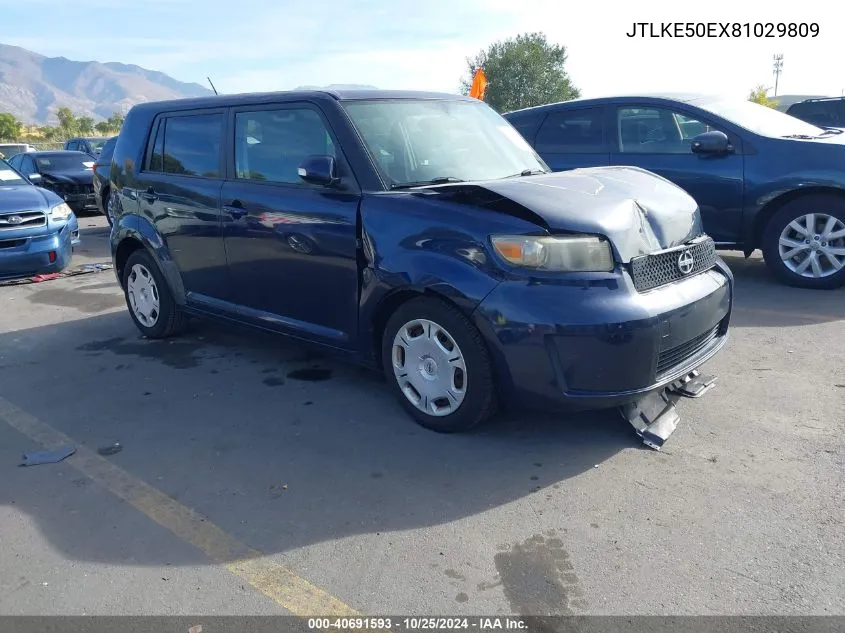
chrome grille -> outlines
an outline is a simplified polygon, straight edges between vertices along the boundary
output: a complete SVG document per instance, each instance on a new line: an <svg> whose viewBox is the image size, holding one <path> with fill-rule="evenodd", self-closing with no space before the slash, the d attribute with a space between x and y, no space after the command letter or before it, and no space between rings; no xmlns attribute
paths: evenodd
<svg viewBox="0 0 845 633"><path fill-rule="evenodd" d="M681 365L686 361L695 356L709 346L712 341L718 336L719 325L684 343L659 353L656 371L658 377Z"/></svg>
<svg viewBox="0 0 845 633"><path fill-rule="evenodd" d="M641 292L653 289L703 272L712 268L716 262L716 253L715 244L711 238L705 237L688 243L682 246L632 259L631 264L631 273L636 290ZM690 256L692 258L691 267L688 271L680 269L682 263L689 263ZM684 262L680 261L683 256Z"/></svg>
<svg viewBox="0 0 845 633"><path fill-rule="evenodd" d="M0 231L5 230L11 230L42 227L46 225L47 221L45 213L38 211L22 211L20 212L11 212L0 213Z"/></svg>

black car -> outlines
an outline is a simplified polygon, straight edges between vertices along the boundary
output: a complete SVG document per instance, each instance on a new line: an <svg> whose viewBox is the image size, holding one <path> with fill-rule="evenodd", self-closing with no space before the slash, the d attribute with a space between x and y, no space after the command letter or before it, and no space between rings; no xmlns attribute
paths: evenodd
<svg viewBox="0 0 845 633"><path fill-rule="evenodd" d="M658 445L675 426L661 412L673 410L665 390L698 396L713 383L695 370L725 345L732 306L733 277L704 232L696 203L684 190L644 170L616 166L554 174L506 121L482 101L451 94L374 91L318 91L222 96L135 105L128 114L113 154L111 187L115 201L111 243L115 270L136 327L150 339L180 332L190 315L217 318L287 335L383 371L402 406L419 424L438 431L464 430L491 416L499 403L528 407L597 408L636 405L622 410L644 439Z"/></svg>
<svg viewBox="0 0 845 633"><path fill-rule="evenodd" d="M19 154L15 155L8 161L10 165L23 174L32 182L44 188L51 190L60 196L74 212L97 211L97 205L93 188L93 174L94 158L85 153L72 151L39 151Z"/></svg>
<svg viewBox="0 0 845 633"><path fill-rule="evenodd" d="M109 197L110 192L109 181L111 161L115 145L117 140L117 135L108 139L103 146L100 155L98 156L93 168L93 189L98 210L106 216L109 225L112 225L112 218L108 211Z"/></svg>
<svg viewBox="0 0 845 633"><path fill-rule="evenodd" d="M845 97L813 98L795 103L787 108L786 113L809 123L822 127L830 127L845 128Z"/></svg>
<svg viewBox="0 0 845 633"><path fill-rule="evenodd" d="M697 95L631 96L574 100L515 111L504 115L555 171L591 166L630 165L649 170L679 185L699 203L705 230L721 249L743 251L747 257L760 248L769 269L783 283L807 288L832 289L845 285L845 134L842 130L821 128L765 106L744 100Z"/></svg>
<svg viewBox="0 0 845 633"><path fill-rule="evenodd" d="M99 156L109 137L78 137L69 139L65 141L63 149L67 151L79 151L84 152L94 157Z"/></svg>

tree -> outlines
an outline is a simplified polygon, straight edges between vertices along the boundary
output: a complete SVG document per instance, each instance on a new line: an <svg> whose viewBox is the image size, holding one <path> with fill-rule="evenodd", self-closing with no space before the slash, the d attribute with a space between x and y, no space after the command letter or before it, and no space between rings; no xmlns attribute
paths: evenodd
<svg viewBox="0 0 845 633"><path fill-rule="evenodd" d="M104 120L99 122L94 126L96 131L103 136L108 135L112 131L112 127L108 121Z"/></svg>
<svg viewBox="0 0 845 633"><path fill-rule="evenodd" d="M0 140L17 141L21 134L22 125L11 113L0 113Z"/></svg>
<svg viewBox="0 0 845 633"><path fill-rule="evenodd" d="M776 108L778 104L777 100L768 97L769 88L767 88L761 84L751 91L748 98L749 101L772 108Z"/></svg>
<svg viewBox="0 0 845 633"><path fill-rule="evenodd" d="M125 119L125 116L119 112L115 112L108 118L107 122L111 131L118 133L121 129Z"/></svg>
<svg viewBox="0 0 845 633"><path fill-rule="evenodd" d="M94 121L91 117L85 116L81 116L76 121L76 125L78 134L83 135L89 135L93 134L94 130Z"/></svg>
<svg viewBox="0 0 845 633"><path fill-rule="evenodd" d="M59 121L59 126L61 133L68 137L73 136L77 134L77 121L75 116L69 107L62 107L58 109L56 114Z"/></svg>
<svg viewBox="0 0 845 633"><path fill-rule="evenodd" d="M542 32L524 34L495 43L467 60L469 78L461 79L462 94L469 94L473 76L479 67L483 69L488 82L484 99L495 110L502 112L549 103L569 100L580 96L580 92L572 83L564 68L567 58L565 46L549 43Z"/></svg>

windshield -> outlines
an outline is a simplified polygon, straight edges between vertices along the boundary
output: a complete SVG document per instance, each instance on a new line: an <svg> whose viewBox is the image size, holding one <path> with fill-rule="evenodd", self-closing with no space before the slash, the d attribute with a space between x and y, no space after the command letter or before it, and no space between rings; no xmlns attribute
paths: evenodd
<svg viewBox="0 0 845 633"><path fill-rule="evenodd" d="M101 152L105 142L109 139L105 138L93 138L91 139L87 139L92 151L97 153Z"/></svg>
<svg viewBox="0 0 845 633"><path fill-rule="evenodd" d="M69 152L60 154L54 154L46 156L40 156L36 158L39 171L49 172L54 171L58 172L63 171L79 171L91 168L94 163L89 155L81 153L76 153Z"/></svg>
<svg viewBox="0 0 845 633"><path fill-rule="evenodd" d="M498 179L530 171L548 171L547 166L513 127L487 105L481 102L428 100L424 101L400 100L390 101L347 102L343 104L383 177L392 187L413 183L424 183L435 179L464 180Z"/></svg>
<svg viewBox="0 0 845 633"><path fill-rule="evenodd" d="M730 101L726 100L695 105L720 116L737 125L759 135L771 137L808 136L815 137L823 134L825 130L779 111L763 105L747 101Z"/></svg>
<svg viewBox="0 0 845 633"><path fill-rule="evenodd" d="M27 185L29 182L22 177L8 165L0 161L0 187Z"/></svg>

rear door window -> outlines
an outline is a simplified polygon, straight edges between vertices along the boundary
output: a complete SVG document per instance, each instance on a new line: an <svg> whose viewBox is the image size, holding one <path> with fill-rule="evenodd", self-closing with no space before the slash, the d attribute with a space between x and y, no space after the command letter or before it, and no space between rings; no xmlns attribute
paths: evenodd
<svg viewBox="0 0 845 633"><path fill-rule="evenodd" d="M604 111L601 107L556 111L549 114L538 131L535 146L536 150L540 153L606 153L604 122Z"/></svg>
<svg viewBox="0 0 845 633"><path fill-rule="evenodd" d="M161 120L158 126L150 158L149 171L178 175L211 178L221 178L221 150L225 118L222 113L168 116Z"/></svg>

